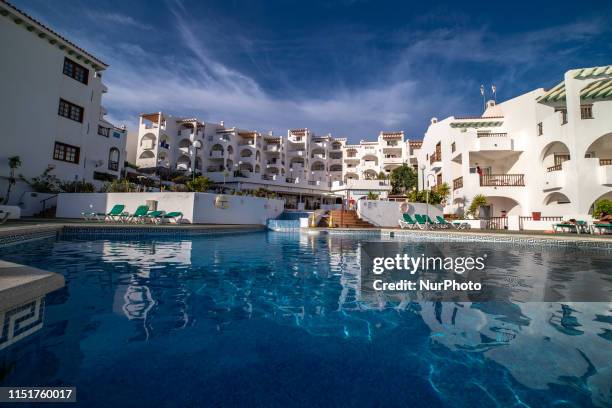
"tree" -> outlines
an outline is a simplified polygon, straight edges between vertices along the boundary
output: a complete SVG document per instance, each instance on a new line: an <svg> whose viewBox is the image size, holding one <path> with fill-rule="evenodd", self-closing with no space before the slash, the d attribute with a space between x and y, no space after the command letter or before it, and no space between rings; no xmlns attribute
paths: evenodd
<svg viewBox="0 0 612 408"><path fill-rule="evenodd" d="M4 204L8 204L12 187L16 183L15 174L15 170L21 166L21 161L19 156L13 156L8 159L10 171L6 196L4 199Z"/></svg>
<svg viewBox="0 0 612 408"><path fill-rule="evenodd" d="M386 180L387 178L387 176L384 171L380 171L377 176L377 179L380 180Z"/></svg>
<svg viewBox="0 0 612 408"><path fill-rule="evenodd" d="M378 200L379 196L379 194L377 194L371 191L369 191L367 195L367 199L370 200Z"/></svg>
<svg viewBox="0 0 612 408"><path fill-rule="evenodd" d="M436 185L434 189L441 198L441 199L440 203L444 206L446 206L446 202L448 197L450 194L450 187L447 183L443 183L439 185Z"/></svg>
<svg viewBox="0 0 612 408"><path fill-rule="evenodd" d="M469 208L466 214L469 216L476 218L478 211L481 206L484 206L489 205L485 196L481 194L478 194L473 198Z"/></svg>
<svg viewBox="0 0 612 408"><path fill-rule="evenodd" d="M390 179L392 188L391 192L394 194L404 194L412 189L417 186L417 173L408 165L404 163L399 167L396 168L391 171Z"/></svg>
<svg viewBox="0 0 612 408"><path fill-rule="evenodd" d="M186 184L187 190L191 192L205 192L213 188L214 182L207 177L203 176L198 176L193 180L187 181Z"/></svg>

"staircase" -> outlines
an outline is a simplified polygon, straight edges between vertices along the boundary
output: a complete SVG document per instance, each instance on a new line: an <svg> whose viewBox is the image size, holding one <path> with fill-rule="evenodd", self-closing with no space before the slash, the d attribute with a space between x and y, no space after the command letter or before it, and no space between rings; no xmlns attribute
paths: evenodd
<svg viewBox="0 0 612 408"><path fill-rule="evenodd" d="M373 228L376 227L372 224L359 218L355 210L332 210L331 214L333 226L337 228Z"/></svg>

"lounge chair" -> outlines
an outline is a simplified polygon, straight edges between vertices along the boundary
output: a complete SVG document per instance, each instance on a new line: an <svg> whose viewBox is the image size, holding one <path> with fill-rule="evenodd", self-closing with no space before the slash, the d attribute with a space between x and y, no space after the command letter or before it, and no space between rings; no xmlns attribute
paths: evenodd
<svg viewBox="0 0 612 408"><path fill-rule="evenodd" d="M421 229L426 229L427 227L427 221L425 217L419 214L415 214L414 217L417 223L417 227Z"/></svg>
<svg viewBox="0 0 612 408"><path fill-rule="evenodd" d="M580 233L581 228L577 222L575 223L567 221L562 221L562 222L554 224L553 225L553 231L556 233L560 231L561 232L574 232L578 234Z"/></svg>
<svg viewBox="0 0 612 408"><path fill-rule="evenodd" d="M88 212L82 212L82 216L83 216L85 220L89 220L106 221L108 218L112 221L120 221L123 216L128 214L123 212L126 205L118 204L114 205L110 212L106 213Z"/></svg>
<svg viewBox="0 0 612 408"><path fill-rule="evenodd" d="M183 213L181 212L170 212L162 215L161 219L164 220L174 220L175 223L180 223L183 217Z"/></svg>
<svg viewBox="0 0 612 408"><path fill-rule="evenodd" d="M402 228L416 228L417 224L408 213L403 213L403 219L398 220L401 229Z"/></svg>
<svg viewBox="0 0 612 408"><path fill-rule="evenodd" d="M154 211L149 212L144 216L144 220L148 220L152 222L157 224L161 222L162 218L165 213L165 211L156 210Z"/></svg>
<svg viewBox="0 0 612 408"><path fill-rule="evenodd" d="M600 234L603 234L607 232L612 232L612 223L595 222L591 227L592 233L595 234L596 232Z"/></svg>
<svg viewBox="0 0 612 408"><path fill-rule="evenodd" d="M2 210L0 210L0 224L4 224L8 219L9 215L10 217L10 212L6 212Z"/></svg>
<svg viewBox="0 0 612 408"><path fill-rule="evenodd" d="M425 215L424 217L428 224L434 228L436 228L440 227L440 224L435 222L431 219L429 215Z"/></svg>
<svg viewBox="0 0 612 408"><path fill-rule="evenodd" d="M143 222L147 219L147 215L149 212L149 207L146 205L140 205L133 214L128 215L126 219L127 222Z"/></svg>
<svg viewBox="0 0 612 408"><path fill-rule="evenodd" d="M436 216L436 218L438 225L442 228L455 228L457 227L453 224L445 220L444 217L440 216Z"/></svg>

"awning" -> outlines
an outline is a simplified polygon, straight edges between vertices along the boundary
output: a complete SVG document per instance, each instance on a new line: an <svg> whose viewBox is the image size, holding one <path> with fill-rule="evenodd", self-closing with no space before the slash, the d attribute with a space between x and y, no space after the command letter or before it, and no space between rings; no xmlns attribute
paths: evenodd
<svg viewBox="0 0 612 408"><path fill-rule="evenodd" d="M580 69L577 73L574 78L578 79L582 79L591 78L603 75L612 75L612 64L607 66L595 67L590 68L586 68Z"/></svg>

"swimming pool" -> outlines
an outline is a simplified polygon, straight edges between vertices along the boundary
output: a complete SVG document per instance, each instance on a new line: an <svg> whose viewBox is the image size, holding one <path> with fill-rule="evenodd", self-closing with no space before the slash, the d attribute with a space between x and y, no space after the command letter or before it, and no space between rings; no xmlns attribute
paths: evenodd
<svg viewBox="0 0 612 408"><path fill-rule="evenodd" d="M44 327L36 333L0 351L0 386L77 386L78 406L162 406L290 406L523 406L606 406L612 402L612 306L608 303L523 303L511 300L482 303L403 302L400 298L361 299L359 287L359 249L362 242L389 239L368 235L316 235L258 232L243 234L208 235L185 237L155 236L137 237L71 235L0 248L1 259L63 273L67 286L46 296ZM511 276L527 264L556 278L559 285L578 279L588 268L590 279L610 280L610 252L591 251L585 256L575 249L481 243L500 260L491 266ZM414 253L423 251L423 243L415 242Z"/></svg>

